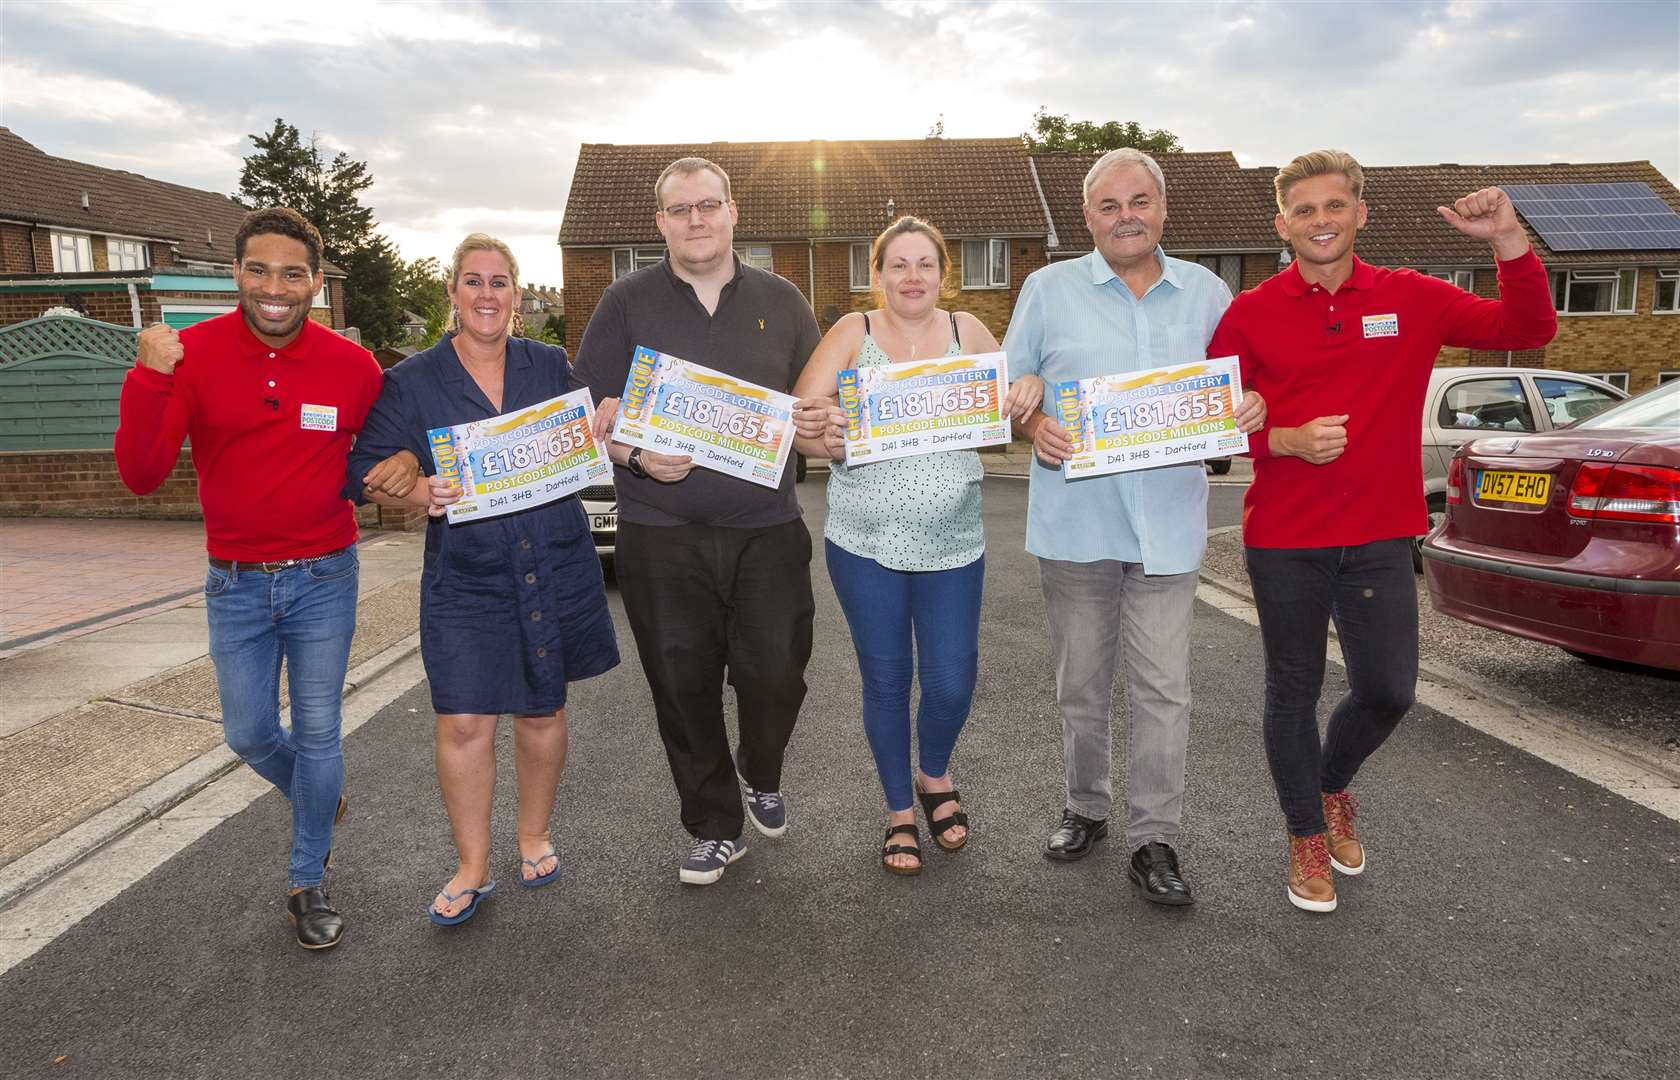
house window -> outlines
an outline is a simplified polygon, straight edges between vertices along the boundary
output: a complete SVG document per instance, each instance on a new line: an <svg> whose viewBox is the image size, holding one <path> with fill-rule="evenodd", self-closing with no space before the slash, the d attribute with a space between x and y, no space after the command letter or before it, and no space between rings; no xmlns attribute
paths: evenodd
<svg viewBox="0 0 1680 1080"><path fill-rule="evenodd" d="M869 243L852 243L849 247L849 289L854 292L868 291L870 287L870 276L871 264Z"/></svg>
<svg viewBox="0 0 1680 1080"><path fill-rule="evenodd" d="M1633 312L1638 270L1632 268L1555 271L1551 274L1554 304L1559 314L1613 314Z"/></svg>
<svg viewBox="0 0 1680 1080"><path fill-rule="evenodd" d="M312 307L317 308L326 308L330 307L329 286L327 279L323 278L321 287L315 295L312 301Z"/></svg>
<svg viewBox="0 0 1680 1080"><path fill-rule="evenodd" d="M762 270L773 272L773 254L770 245L748 245L734 249L739 258L746 264Z"/></svg>
<svg viewBox="0 0 1680 1080"><path fill-rule="evenodd" d="M1424 271L1427 275L1447 282L1467 292L1474 292L1474 269L1439 269Z"/></svg>
<svg viewBox="0 0 1680 1080"><path fill-rule="evenodd" d="M656 247L631 248L626 247L613 249L613 276L615 280L631 273L659 263L664 257L664 249Z"/></svg>
<svg viewBox="0 0 1680 1080"><path fill-rule="evenodd" d="M51 236L54 272L59 273L87 272L93 270L91 251L91 239L88 235L53 231Z"/></svg>
<svg viewBox="0 0 1680 1080"><path fill-rule="evenodd" d="M1224 281L1233 296L1242 291L1242 257L1238 255L1200 255L1196 261L1216 274Z"/></svg>
<svg viewBox="0 0 1680 1080"><path fill-rule="evenodd" d="M1656 281L1653 306L1653 313L1680 313L1680 269L1658 269L1656 273Z"/></svg>
<svg viewBox="0 0 1680 1080"><path fill-rule="evenodd" d="M1002 239L964 240L962 248L963 269L962 274L962 289L1005 288L1009 286L1007 241Z"/></svg>
<svg viewBox="0 0 1680 1080"><path fill-rule="evenodd" d="M1629 373L1625 371L1606 372L1602 371L1581 371L1577 373L1606 382L1626 393L1629 385Z"/></svg>
<svg viewBox="0 0 1680 1080"><path fill-rule="evenodd" d="M109 268L112 272L145 269L148 264L147 247L145 241L109 237L107 243Z"/></svg>
<svg viewBox="0 0 1680 1080"><path fill-rule="evenodd" d="M1674 380L1680 379L1680 370L1658 371L1658 385L1662 385Z"/></svg>

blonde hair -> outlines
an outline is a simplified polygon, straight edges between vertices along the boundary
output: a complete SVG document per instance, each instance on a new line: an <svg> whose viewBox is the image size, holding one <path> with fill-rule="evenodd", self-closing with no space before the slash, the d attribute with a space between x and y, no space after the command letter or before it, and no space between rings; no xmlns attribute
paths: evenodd
<svg viewBox="0 0 1680 1080"><path fill-rule="evenodd" d="M950 285L951 262L946 241L941 230L922 219L908 215L901 217L875 238L871 251L871 266L873 271L870 290L871 299L880 309L885 307L885 294L879 283L879 276L884 267L885 251L892 241L903 235L914 234L926 236L934 245L937 255L939 271L939 298L946 301L955 295Z"/></svg>
<svg viewBox="0 0 1680 1080"><path fill-rule="evenodd" d="M459 243L452 254L447 280L450 286L458 285L462 264L467 256L477 251L490 251L500 255L508 262L514 295L513 313L509 330L513 336L525 336L525 325L519 308L522 302L522 291L520 287L518 262L509 246L498 238L480 232L470 234ZM447 331L452 334L460 332L461 324L458 308L451 304L451 316Z"/></svg>
<svg viewBox="0 0 1680 1080"><path fill-rule="evenodd" d="M730 179L727 173L719 166L710 160L699 157L685 157L672 162L663 170L656 181L654 191L657 210L663 212L662 189L664 184L669 177L676 174L689 175L703 171L709 171L720 179L723 189L723 198L726 203L732 200Z"/></svg>
<svg viewBox="0 0 1680 1080"><path fill-rule="evenodd" d="M1102 173L1110 169L1124 167L1141 167L1151 176L1157 187L1159 196L1165 199L1166 189L1164 177L1158 163L1148 154L1131 147L1122 147L1107 152L1094 163L1084 178L1082 189L1082 201L1089 206L1091 188Z"/></svg>
<svg viewBox="0 0 1680 1080"><path fill-rule="evenodd" d="M1348 153L1333 148L1302 154L1278 171L1274 179L1274 188L1277 206L1280 213L1285 212L1288 191L1294 183L1311 177L1339 173L1346 177L1356 202L1362 198L1363 184L1363 172L1357 161Z"/></svg>

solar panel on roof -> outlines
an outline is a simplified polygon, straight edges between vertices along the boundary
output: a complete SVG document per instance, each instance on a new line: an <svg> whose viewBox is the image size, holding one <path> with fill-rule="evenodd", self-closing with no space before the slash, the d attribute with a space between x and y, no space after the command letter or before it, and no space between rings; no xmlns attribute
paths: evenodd
<svg viewBox="0 0 1680 1080"><path fill-rule="evenodd" d="M1553 251L1653 250L1680 249L1680 216L1644 182L1621 182L1617 183L1511 185L1504 189L1519 213Z"/></svg>

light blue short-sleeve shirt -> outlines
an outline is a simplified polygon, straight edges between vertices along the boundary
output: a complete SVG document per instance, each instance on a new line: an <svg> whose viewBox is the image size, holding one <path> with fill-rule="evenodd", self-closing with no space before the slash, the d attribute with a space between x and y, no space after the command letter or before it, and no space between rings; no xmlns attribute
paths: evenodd
<svg viewBox="0 0 1680 1080"><path fill-rule="evenodd" d="M1011 374L1037 374L1046 383L1043 410L1052 417L1055 383L1202 360L1216 327L1232 298L1223 280L1203 266L1168 257L1157 247L1163 274L1140 300L1119 278L1099 252L1044 267L1025 279L1004 342ZM1207 479L1201 462L1067 481L1061 468L1048 468L1034 456L1030 477L1026 549L1037 557L1070 562L1118 561L1141 563L1146 574L1178 574L1198 570L1206 544Z"/></svg>

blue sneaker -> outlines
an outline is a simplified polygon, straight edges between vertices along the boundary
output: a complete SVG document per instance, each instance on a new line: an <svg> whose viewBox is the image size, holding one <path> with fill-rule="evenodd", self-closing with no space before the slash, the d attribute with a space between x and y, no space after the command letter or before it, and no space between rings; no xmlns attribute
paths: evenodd
<svg viewBox="0 0 1680 1080"><path fill-rule="evenodd" d="M752 787L742 778L740 782L746 798L748 816L757 830L766 837L775 838L782 836L787 830L787 817L785 801L780 791L759 791Z"/></svg>
<svg viewBox="0 0 1680 1080"><path fill-rule="evenodd" d="M746 848L742 838L738 837L734 840L697 840L690 853L681 865L679 872L680 881L685 884L698 885L709 885L719 880L727 866L744 855Z"/></svg>

